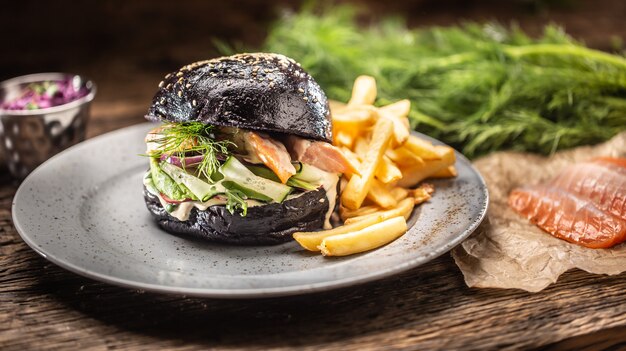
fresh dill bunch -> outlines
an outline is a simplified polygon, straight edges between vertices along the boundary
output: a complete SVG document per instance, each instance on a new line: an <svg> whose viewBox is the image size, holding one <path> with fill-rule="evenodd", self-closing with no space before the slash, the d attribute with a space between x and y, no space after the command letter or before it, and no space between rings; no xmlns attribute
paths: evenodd
<svg viewBox="0 0 626 351"><path fill-rule="evenodd" d="M319 8L309 6L295 14L288 14L273 25L263 46L262 51L278 52L296 59L316 80L331 99L348 102L355 77L364 74L373 76L377 79L379 105L407 98L412 102L410 115L412 126L457 148L470 157L476 157L496 150L509 149L549 154L560 149L601 142L626 129L626 61L624 57L589 49L574 40L557 26L547 25L541 37L534 40L514 25L509 28L493 23L480 24L472 23L449 27L432 27L410 30L400 18L388 18L366 27L357 25L356 8L348 6L331 6ZM221 50L229 50L222 44Z"/></svg>
<svg viewBox="0 0 626 351"><path fill-rule="evenodd" d="M183 167L188 153L196 153L204 156L202 160L197 166L197 175L205 177L207 180L211 180L211 175L217 171L220 165L219 155L227 155L229 146L234 145L230 140L215 140L215 126L206 124L199 122L183 122L181 123L167 123L163 124L159 132L160 136L152 141L159 145L158 150L150 156L157 157L163 155L180 157Z"/></svg>

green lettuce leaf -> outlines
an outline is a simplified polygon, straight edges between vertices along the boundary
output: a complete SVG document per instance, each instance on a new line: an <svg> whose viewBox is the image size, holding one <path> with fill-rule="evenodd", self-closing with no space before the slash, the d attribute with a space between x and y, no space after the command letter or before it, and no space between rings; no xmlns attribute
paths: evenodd
<svg viewBox="0 0 626 351"><path fill-rule="evenodd" d="M166 196L171 199L180 201L189 198L194 198L193 194L190 193L188 189L181 187L170 177L166 173L162 171L156 158L150 158L150 168L152 179L154 186L158 191Z"/></svg>

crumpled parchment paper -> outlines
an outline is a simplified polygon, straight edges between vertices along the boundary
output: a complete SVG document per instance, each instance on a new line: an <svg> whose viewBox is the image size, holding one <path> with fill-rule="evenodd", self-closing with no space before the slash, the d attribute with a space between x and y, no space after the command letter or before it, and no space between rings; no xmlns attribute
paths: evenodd
<svg viewBox="0 0 626 351"><path fill-rule="evenodd" d="M613 275L626 271L626 242L609 249L589 249L558 239L543 231L509 208L507 201L509 192L518 186L541 183L550 180L567 165L601 156L626 157L626 131L602 144L559 152L548 158L530 154L511 152L498 152L475 161L474 166L481 172L487 184L490 196L490 203L486 220L473 235L452 251L452 256L464 275L466 284L470 287L516 288L532 292L540 291L557 280L560 275L569 269L578 268L591 273Z"/></svg>

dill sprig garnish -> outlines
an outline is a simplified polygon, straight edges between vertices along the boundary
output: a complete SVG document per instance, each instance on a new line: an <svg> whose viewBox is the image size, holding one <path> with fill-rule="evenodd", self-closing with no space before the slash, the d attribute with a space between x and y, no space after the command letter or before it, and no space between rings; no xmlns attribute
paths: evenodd
<svg viewBox="0 0 626 351"><path fill-rule="evenodd" d="M408 97L412 104L410 116L413 127L456 147L472 158L495 150L510 149L548 154L559 149L605 141L626 127L626 58L590 49L572 39L559 27L547 25L541 38L532 39L516 27L506 28L493 23L482 24L470 23L461 26L409 29L399 18L388 18L374 25L364 27L357 24L355 8L345 6L333 6L316 10L309 5L299 13L288 15L278 21L271 29L262 50L282 53L299 61L321 86L329 97L341 101L349 100L353 81L358 75L367 74L377 78L380 105ZM221 44L221 51L229 49Z"/></svg>
<svg viewBox="0 0 626 351"><path fill-rule="evenodd" d="M150 155L153 157L162 157L160 155L175 156L181 159L183 166L185 166L185 158L193 154L200 154L204 156L202 160L196 167L198 176L202 176L210 181L213 173L217 171L220 165L219 158L219 154L227 155L229 146L234 144L227 140L215 140L215 126L197 122L183 122L181 123L165 123L159 132L160 136L152 141L160 145L158 149Z"/></svg>

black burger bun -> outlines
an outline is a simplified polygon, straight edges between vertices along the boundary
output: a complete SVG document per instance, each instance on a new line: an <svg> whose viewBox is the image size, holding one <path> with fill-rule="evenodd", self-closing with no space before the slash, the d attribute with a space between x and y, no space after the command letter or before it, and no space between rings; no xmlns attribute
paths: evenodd
<svg viewBox="0 0 626 351"><path fill-rule="evenodd" d="M262 53L250 53L218 58L190 64L173 73L168 74L160 84L146 118L152 121L166 121L177 122L198 121L213 125L235 127L254 130L285 133L327 142L332 142L330 113L326 96L318 84L294 60L278 54Z"/></svg>
<svg viewBox="0 0 626 351"><path fill-rule="evenodd" d="M144 187L144 198L148 209L160 227L171 233L181 235L187 235L208 240L214 242L243 245L263 245L278 244L291 240L291 235L297 231L311 231L320 229L323 225L329 205L326 192L323 188L306 192L297 197L288 199L281 203L272 203L261 206L248 206L247 216L243 217L238 213L232 214L222 205L211 206L207 210L203 211L193 208L187 221L180 221L167 213L156 196L152 194Z"/></svg>
<svg viewBox="0 0 626 351"><path fill-rule="evenodd" d="M331 121L327 98L317 83L293 60L282 55L263 53L251 53L219 58L190 64L166 76L153 99L146 118L152 121L169 122L200 122L212 125L295 135L310 139L332 143ZM322 228L329 208L327 193L323 188L306 192L282 202L248 207L247 215L231 214L224 205L209 206L204 212L192 207L188 220L181 221L169 214L161 204L158 197L152 194L144 186L144 198L148 209L159 225L168 232L184 236L192 236L215 242L246 245L278 244L291 240L292 233L299 231L312 231Z"/></svg>

